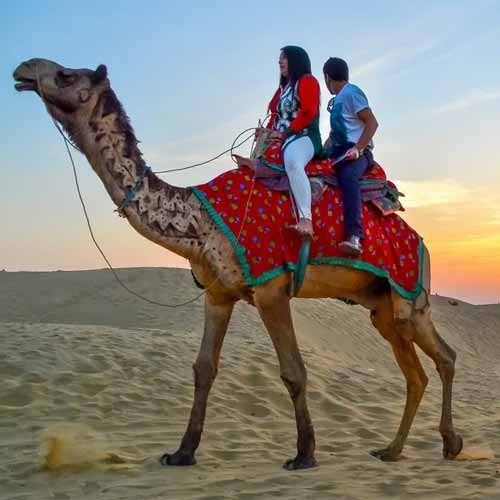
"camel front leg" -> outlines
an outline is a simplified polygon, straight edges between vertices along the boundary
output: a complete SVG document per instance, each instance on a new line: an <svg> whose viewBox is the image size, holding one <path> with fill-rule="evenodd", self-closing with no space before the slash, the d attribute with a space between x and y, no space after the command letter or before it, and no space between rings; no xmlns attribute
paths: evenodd
<svg viewBox="0 0 500 500"><path fill-rule="evenodd" d="M235 302L214 297L207 293L205 300L205 324L203 337L198 356L193 366L195 387L193 404L187 429L181 442L179 449L173 454L165 454L160 458L161 465L175 465L179 466L192 465L196 464L195 452L199 444L204 424L208 395L218 371L218 364L223 341Z"/></svg>
<svg viewBox="0 0 500 500"><path fill-rule="evenodd" d="M314 456L315 446L314 431L306 401L306 389L307 373L298 346L293 326L288 296L284 291L270 294L264 293L256 295L256 304L260 315L270 335L277 354L280 366L280 375L291 397L295 411L297 430L297 453L296 458L285 461L284 468L288 470L304 469L316 466L316 460Z"/></svg>

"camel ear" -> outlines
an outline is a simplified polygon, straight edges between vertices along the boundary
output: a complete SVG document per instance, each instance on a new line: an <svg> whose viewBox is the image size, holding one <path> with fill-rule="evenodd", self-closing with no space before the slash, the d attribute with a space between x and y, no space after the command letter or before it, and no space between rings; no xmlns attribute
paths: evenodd
<svg viewBox="0 0 500 500"><path fill-rule="evenodd" d="M106 66L101 64L97 68L94 72L92 76L92 83L97 84L101 82L105 79L107 78L107 70Z"/></svg>

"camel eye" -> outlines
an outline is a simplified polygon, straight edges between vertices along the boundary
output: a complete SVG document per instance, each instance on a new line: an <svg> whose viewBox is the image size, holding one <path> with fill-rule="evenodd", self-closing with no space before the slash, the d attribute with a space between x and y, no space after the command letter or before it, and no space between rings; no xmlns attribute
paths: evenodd
<svg viewBox="0 0 500 500"><path fill-rule="evenodd" d="M76 78L76 76L72 73L66 72L63 70L61 70L56 73L55 82L58 87L61 88L67 87L71 85L75 82Z"/></svg>

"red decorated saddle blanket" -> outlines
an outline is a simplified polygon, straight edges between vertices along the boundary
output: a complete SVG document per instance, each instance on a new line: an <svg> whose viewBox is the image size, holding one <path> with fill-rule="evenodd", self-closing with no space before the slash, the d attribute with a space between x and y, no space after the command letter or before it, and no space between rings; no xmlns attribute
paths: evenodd
<svg viewBox="0 0 500 500"><path fill-rule="evenodd" d="M292 202L288 192L271 189L258 180L250 169L240 168L226 172L209 182L192 189L223 233L228 237L233 246L247 283L252 286L261 284L285 272L295 270L301 241L288 227L296 223ZM422 270L423 244L418 234L395 213L384 215L371 203L363 203L362 218L365 235L362 254L358 257L346 257L339 251L338 244L344 239L343 222L342 195L338 187L330 187L324 191L312 208L314 233L309 256L309 265L329 264L346 266L367 271L387 279L392 287L403 297L411 300L417 297L422 289ZM315 169L323 168L319 161Z"/></svg>

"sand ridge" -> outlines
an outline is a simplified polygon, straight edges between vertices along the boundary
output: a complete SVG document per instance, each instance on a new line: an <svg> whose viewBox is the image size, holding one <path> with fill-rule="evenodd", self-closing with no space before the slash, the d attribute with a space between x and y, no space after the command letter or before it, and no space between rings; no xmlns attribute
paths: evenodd
<svg viewBox="0 0 500 500"><path fill-rule="evenodd" d="M319 468L299 473L281 470L282 461L294 455L296 439L292 405L281 381L273 348L253 307L237 304L223 348L219 375L210 396L204 435L197 455L198 465L186 468L162 468L156 459L166 451L175 451L184 432L192 400L192 367L202 335L203 299L186 308L170 310L144 304L118 287L108 271L99 271L36 273L0 273L0 377L0 499L10 499L205 499L330 498L349 499L416 498L427 499L500 498L499 459L477 462L450 462L442 460L439 426L441 383L432 363L419 353L430 380L401 461L389 465L372 458L367 451L386 445L394 436L403 410L405 383L387 344L372 327L366 310L331 300L294 300L293 313L299 341L309 375L308 402L316 433ZM434 318L441 334L458 352L454 399L455 423L467 446L489 447L499 457L500 368L499 360L500 305L475 306L459 301L455 307L445 297L433 297ZM120 269L121 276L135 289L158 300L181 301L198 293L188 272L180 269ZM70 466L46 471L51 444L58 443L59 460Z"/></svg>

